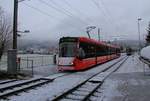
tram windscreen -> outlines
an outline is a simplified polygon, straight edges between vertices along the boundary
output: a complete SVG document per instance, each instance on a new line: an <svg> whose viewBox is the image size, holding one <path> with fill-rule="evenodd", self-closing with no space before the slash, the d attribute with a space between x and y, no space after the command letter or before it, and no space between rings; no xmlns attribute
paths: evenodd
<svg viewBox="0 0 150 101"><path fill-rule="evenodd" d="M75 42L62 42L64 43L60 43L59 48L60 49L59 52L59 57L74 57L76 55L76 51L77 45Z"/></svg>

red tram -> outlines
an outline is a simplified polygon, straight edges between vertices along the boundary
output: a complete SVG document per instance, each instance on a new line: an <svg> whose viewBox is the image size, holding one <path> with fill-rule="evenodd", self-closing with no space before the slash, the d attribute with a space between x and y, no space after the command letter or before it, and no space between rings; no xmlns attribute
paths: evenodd
<svg viewBox="0 0 150 101"><path fill-rule="evenodd" d="M76 70L74 71L82 70L90 68L95 65L103 63L118 57L120 56L120 48L116 46L104 43L104 42L95 41L95 40L84 37L62 37L64 38L60 38L59 43L59 51L58 66L58 70L61 71L68 71Z"/></svg>

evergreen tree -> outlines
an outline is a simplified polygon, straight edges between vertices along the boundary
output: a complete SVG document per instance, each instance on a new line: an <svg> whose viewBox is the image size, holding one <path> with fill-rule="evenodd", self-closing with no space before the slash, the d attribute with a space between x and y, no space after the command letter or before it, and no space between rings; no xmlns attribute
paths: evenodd
<svg viewBox="0 0 150 101"><path fill-rule="evenodd" d="M146 41L147 45L150 45L150 21L149 23L147 31L149 33L147 34Z"/></svg>

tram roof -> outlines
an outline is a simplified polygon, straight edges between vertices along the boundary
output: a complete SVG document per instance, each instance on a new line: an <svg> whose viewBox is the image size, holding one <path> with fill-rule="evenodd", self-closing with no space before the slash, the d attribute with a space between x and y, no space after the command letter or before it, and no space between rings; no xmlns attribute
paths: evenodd
<svg viewBox="0 0 150 101"><path fill-rule="evenodd" d="M79 37L79 40L82 42L87 42L95 44L100 45L106 46L114 48L121 48L118 46L109 44L105 42L99 41L92 39L91 39L84 37Z"/></svg>
<svg viewBox="0 0 150 101"><path fill-rule="evenodd" d="M65 41L63 40L68 41L75 41L79 40L81 42L92 43L93 44L107 46L113 48L121 48L118 46L109 44L105 42L99 41L92 39L91 39L84 37L62 37L60 40L60 42Z"/></svg>

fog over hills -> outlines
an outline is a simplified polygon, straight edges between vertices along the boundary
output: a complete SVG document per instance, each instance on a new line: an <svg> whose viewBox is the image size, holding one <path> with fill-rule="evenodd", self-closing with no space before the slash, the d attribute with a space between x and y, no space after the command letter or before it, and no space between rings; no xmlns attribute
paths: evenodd
<svg viewBox="0 0 150 101"><path fill-rule="evenodd" d="M32 48L41 49L47 49L58 48L58 41L54 40L44 40L46 41L42 40L44 41L39 40L35 40L23 39L24 40L19 40L18 43L18 48L21 50ZM117 41L113 41L109 42L112 44L116 44L120 46L126 47L137 48L139 47L139 41L137 40L115 40ZM145 44L145 42L143 41L141 41L141 45L144 46Z"/></svg>
<svg viewBox="0 0 150 101"><path fill-rule="evenodd" d="M48 40L43 41L39 40L33 40L26 39L22 40L19 40L18 43L18 48L21 50L32 48L40 49L44 49L57 48L58 46L58 41L54 41L50 40L52 41Z"/></svg>
<svg viewBox="0 0 150 101"><path fill-rule="evenodd" d="M116 40L118 41L114 41L111 43L116 44L126 47L132 47L130 48L134 47L132 48L138 48L139 46L139 41L137 40ZM141 46L145 46L145 41L141 41Z"/></svg>

